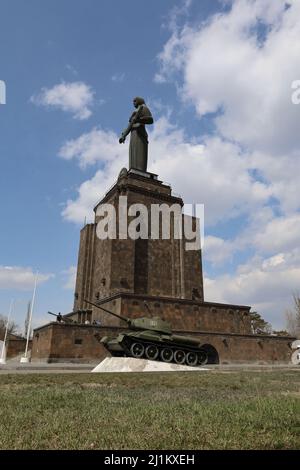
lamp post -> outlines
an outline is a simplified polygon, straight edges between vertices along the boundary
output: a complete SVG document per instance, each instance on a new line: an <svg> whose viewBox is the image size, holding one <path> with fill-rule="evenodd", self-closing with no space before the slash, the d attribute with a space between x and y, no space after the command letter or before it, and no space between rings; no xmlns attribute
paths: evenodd
<svg viewBox="0 0 300 470"><path fill-rule="evenodd" d="M20 362L22 363L26 363L30 362L30 358L28 358L28 349L30 333L31 329L32 317L35 299L37 283L38 276L38 272L36 272L35 282L34 287L32 300L31 304L30 313L27 331L27 335L25 352L23 357L21 357Z"/></svg>

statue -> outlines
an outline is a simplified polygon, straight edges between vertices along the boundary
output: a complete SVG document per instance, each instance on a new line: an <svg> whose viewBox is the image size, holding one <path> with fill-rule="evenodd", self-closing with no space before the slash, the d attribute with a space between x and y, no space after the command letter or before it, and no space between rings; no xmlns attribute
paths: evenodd
<svg viewBox="0 0 300 470"><path fill-rule="evenodd" d="M148 135L144 125L153 123L153 118L149 109L146 105L144 99L140 97L136 97L133 99L133 103L136 110L132 114L130 118L128 127L123 131L119 140L120 144L125 142L127 135L131 132L129 151L129 169L133 168L145 172L147 171L148 149Z"/></svg>

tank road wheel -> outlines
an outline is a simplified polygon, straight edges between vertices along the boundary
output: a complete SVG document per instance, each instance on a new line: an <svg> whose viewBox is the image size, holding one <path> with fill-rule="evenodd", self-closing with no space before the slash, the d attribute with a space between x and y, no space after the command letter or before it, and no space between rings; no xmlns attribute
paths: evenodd
<svg viewBox="0 0 300 470"><path fill-rule="evenodd" d="M144 348L143 344L139 343L133 343L130 348L130 351L133 357L137 358L141 358L143 356L144 352Z"/></svg>
<svg viewBox="0 0 300 470"><path fill-rule="evenodd" d="M186 359L186 355L184 351L180 350L176 350L174 354L174 359L177 364L182 364L184 363Z"/></svg>
<svg viewBox="0 0 300 470"><path fill-rule="evenodd" d="M147 358L147 359L152 360L156 360L159 354L159 350L158 350L157 346L153 345L148 345L145 350L145 354Z"/></svg>
<svg viewBox="0 0 300 470"><path fill-rule="evenodd" d="M204 365L207 364L208 360L208 355L206 351L202 350L203 351L199 351L198 356L198 362L200 365Z"/></svg>
<svg viewBox="0 0 300 470"><path fill-rule="evenodd" d="M163 348L161 352L161 357L163 361L168 363L172 361L173 357L173 353L172 349L168 348Z"/></svg>
<svg viewBox="0 0 300 470"><path fill-rule="evenodd" d="M193 352L188 352L186 356L186 362L188 366L196 366L198 362L198 357L197 353Z"/></svg>

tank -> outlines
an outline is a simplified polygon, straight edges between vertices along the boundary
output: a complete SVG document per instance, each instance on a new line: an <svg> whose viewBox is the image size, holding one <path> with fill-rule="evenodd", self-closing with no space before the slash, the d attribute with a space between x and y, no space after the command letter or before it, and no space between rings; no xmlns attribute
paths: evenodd
<svg viewBox="0 0 300 470"><path fill-rule="evenodd" d="M74 321L63 315L59 312L60 313L56 314L52 312L48 311L47 313L56 317L56 321L60 323L74 323Z"/></svg>
<svg viewBox="0 0 300 470"><path fill-rule="evenodd" d="M86 300L84 301L127 323L128 327L128 331L124 331L113 337L108 336L100 337L97 333L96 337L113 356L133 357L138 359L145 358L151 360L162 361L168 363L185 364L189 366L195 366L219 362L217 352L213 346L209 344L201 344L198 338L191 336L180 335L172 333L171 325L167 322L159 317L144 317L132 319L124 317L108 310L92 302Z"/></svg>

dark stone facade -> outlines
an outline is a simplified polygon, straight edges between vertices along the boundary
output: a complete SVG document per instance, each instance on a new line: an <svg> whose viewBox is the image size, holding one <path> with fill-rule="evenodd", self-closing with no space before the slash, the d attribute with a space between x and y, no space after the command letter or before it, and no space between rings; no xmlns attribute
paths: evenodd
<svg viewBox="0 0 300 470"><path fill-rule="evenodd" d="M98 302L98 304L111 311L123 316L130 318L135 318L149 316L158 316L167 321L171 324L172 329L182 330L218 332L223 332L235 334L251 334L251 325L249 313L250 307L215 303L209 302L197 302L193 300L185 299L173 299L168 297L150 296L122 292ZM67 315L68 318L79 323L83 322L87 319L89 321L99 321L101 325L112 326L123 326L124 324L120 319L113 317L99 309L94 309L92 316L82 318L82 313L78 312L74 312Z"/></svg>
<svg viewBox="0 0 300 470"><path fill-rule="evenodd" d="M20 336L13 334L9 334L8 337L6 345L7 348L6 359L11 359L21 355L24 355L26 346L26 339ZM32 347L32 340L29 340L28 345L28 346L29 351Z"/></svg>
<svg viewBox="0 0 300 470"><path fill-rule="evenodd" d="M92 362L99 359L99 361L108 354L105 349L96 338L95 335L99 331L99 327L93 327L89 325L79 324L75 325L64 323L53 322L35 330L34 334L32 352L32 361L62 362L77 362L81 363L88 362ZM103 329L104 334L107 331Z"/></svg>
<svg viewBox="0 0 300 470"><path fill-rule="evenodd" d="M53 322L35 330L33 339L32 356L34 361L63 362L98 363L109 354L96 338L96 336L102 337L108 335L114 336L127 329L125 327L105 326L59 323ZM182 330L174 330L174 333L197 336L202 344L210 344L217 350L220 364L239 363L255 363L259 364L276 363L286 363L290 361L291 355L291 338L256 335L242 335L236 334Z"/></svg>
<svg viewBox="0 0 300 470"><path fill-rule="evenodd" d="M128 207L133 204L144 204L150 213L151 204L165 204L170 207L174 204L184 205L182 199L172 194L171 187L157 180L155 175L132 171L127 174L123 172L117 181L95 208L95 223L86 225L81 231L74 308L73 312L64 316L64 320L74 323L51 323L35 330L32 351L33 360L87 362L101 360L107 353L95 336L115 335L124 328L123 321L91 306L84 299L97 303L107 309L126 317L159 316L170 323L174 332L200 337L202 343L209 343L218 351L220 363L241 362L289 362L291 357L291 342L294 338L257 335L252 335L249 306L230 305L204 301L201 250L184 251L185 240L174 239L174 228L171 221L171 239L126 239L100 240L96 234L98 218L97 209L100 204L111 203L116 208L117 234L119 230L119 196L128 196ZM99 322L101 326L96 326L94 322Z"/></svg>
<svg viewBox="0 0 300 470"><path fill-rule="evenodd" d="M162 239L152 240L132 239L100 240L96 235L96 225L99 219L95 215L95 223L86 225L81 231L80 244L78 259L78 270L75 293L74 311L89 308L84 299L95 301L109 297L117 293L124 292L144 295L192 299L193 295L198 300L203 300L203 282L201 256L201 251L186 251L180 246L184 241L174 239L171 223L171 238L166 240ZM145 204L150 215L151 204L166 204L170 207L174 204L184 205L182 199L171 194L171 187L166 185L151 177L146 178L134 173L130 173L120 178L95 208L95 214L100 204L109 203L113 204L116 209L117 219L117 233L119 229L119 196L128 196L128 206L139 203ZM128 216L128 223L132 220Z"/></svg>

